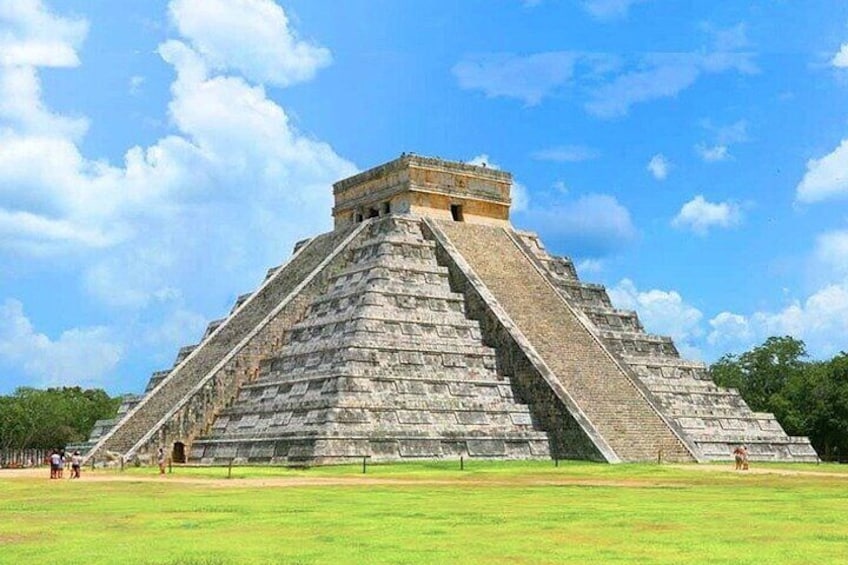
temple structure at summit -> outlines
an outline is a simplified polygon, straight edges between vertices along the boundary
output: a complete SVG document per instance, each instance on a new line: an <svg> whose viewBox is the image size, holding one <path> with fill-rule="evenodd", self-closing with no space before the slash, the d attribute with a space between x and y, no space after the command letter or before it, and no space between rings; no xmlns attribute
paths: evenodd
<svg viewBox="0 0 848 565"><path fill-rule="evenodd" d="M87 455L99 461L119 453L125 460L144 459L163 446L176 461L270 463L300 465L338 463L368 455L375 461L471 457L512 459L569 458L614 462L655 460L702 461L729 459L735 445L747 444L752 460L814 461L817 456L806 438L788 437L772 414L752 412L736 391L715 386L702 363L682 359L670 338L647 333L635 312L615 308L603 286L580 281L570 259L549 254L536 234L515 229L509 222L511 174L494 169L412 155L404 156L334 184L334 230L300 242L286 263L270 270L255 292L241 297L227 316L211 323L198 344L181 349L172 368L154 373L145 393L114 422L99 427Z"/></svg>

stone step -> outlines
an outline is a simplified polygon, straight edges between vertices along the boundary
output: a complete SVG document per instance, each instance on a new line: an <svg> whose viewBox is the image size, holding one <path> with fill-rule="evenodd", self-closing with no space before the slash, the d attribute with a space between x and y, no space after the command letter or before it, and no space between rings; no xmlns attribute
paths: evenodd
<svg viewBox="0 0 848 565"><path fill-rule="evenodd" d="M374 260L384 256L388 256L416 261L429 261L435 259L434 248L431 242L410 240L398 241L381 238L364 242L351 250L351 262L356 263Z"/></svg>
<svg viewBox="0 0 848 565"><path fill-rule="evenodd" d="M645 460L654 458L661 448L675 458L692 460L692 456L648 401L569 307L559 294L539 272L504 229L486 226L436 221L427 221L438 228L492 295L551 370L594 428L606 441L619 457L625 460ZM580 284L563 284L559 287L603 297L602 305L610 306L603 286Z"/></svg>
<svg viewBox="0 0 848 565"><path fill-rule="evenodd" d="M711 382L682 379L652 379L642 378L642 380L648 387L651 392L659 396L668 395L680 395L697 394L708 395L718 397L738 397L736 393L727 389L721 389Z"/></svg>
<svg viewBox="0 0 848 565"><path fill-rule="evenodd" d="M764 439L753 438L746 443L737 442L709 441L699 442L699 447L707 459L717 461L724 460L731 461L733 457L732 453L734 448L740 445L747 445L749 453L749 459L755 461L783 461L816 462L818 457L808 442L798 443L788 441L778 442L770 438Z"/></svg>

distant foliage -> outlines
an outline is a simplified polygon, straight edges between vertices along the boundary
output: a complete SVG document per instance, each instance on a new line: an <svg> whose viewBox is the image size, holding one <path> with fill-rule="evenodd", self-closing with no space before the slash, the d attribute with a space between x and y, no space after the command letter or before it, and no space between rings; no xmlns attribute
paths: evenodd
<svg viewBox="0 0 848 565"><path fill-rule="evenodd" d="M827 361L806 361L807 354L804 342L788 336L768 338L764 343L740 355L724 355L710 367L710 374L716 384L737 389L752 410L772 412L788 434L808 436L822 460L848 462L848 353L844 352Z"/></svg>
<svg viewBox="0 0 848 565"><path fill-rule="evenodd" d="M121 402L121 397L112 398L101 389L88 389L84 390L79 387L52 388L44 390L22 387L9 396L0 396L0 449L50 448L63 447L69 443L83 441L88 437L96 420L114 417Z"/></svg>

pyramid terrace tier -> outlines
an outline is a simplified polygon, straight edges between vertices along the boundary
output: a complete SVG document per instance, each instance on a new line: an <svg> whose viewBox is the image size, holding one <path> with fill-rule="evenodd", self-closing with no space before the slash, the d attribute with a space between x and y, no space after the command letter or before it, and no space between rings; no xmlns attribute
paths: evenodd
<svg viewBox="0 0 848 565"><path fill-rule="evenodd" d="M287 336L287 342L295 342L351 333L355 331L362 331L370 333L400 334L434 336L442 338L481 339L479 324L457 313L426 311L391 308L380 306L367 305L359 308L355 313L348 315L330 315L306 319L293 325Z"/></svg>
<svg viewBox="0 0 848 565"><path fill-rule="evenodd" d="M232 461L239 463L266 463L292 465L309 465L358 463L366 456L372 461L396 461L469 458L509 460L514 459L550 459L550 453L547 439L543 436L510 439L482 436L467 437L463 436L447 437L436 434L428 436L384 437L374 431L365 436L351 437L340 437L331 435L312 437L292 437L283 439L215 441L199 440L192 445L191 458L206 463L224 463Z"/></svg>
<svg viewBox="0 0 848 565"><path fill-rule="evenodd" d="M678 358L679 354L671 338L664 336L653 335L638 331L600 331L599 333L612 353L635 356L654 357L663 357Z"/></svg>
<svg viewBox="0 0 848 565"><path fill-rule="evenodd" d="M270 362L272 372L276 371L294 376L324 371L330 372L340 367L362 368L377 367L412 366L422 370L446 367L460 367L468 369L481 368L495 368L496 358L492 349L482 346L442 347L435 351L432 346L409 343L396 344L384 343L382 347L366 346L349 347L328 342L321 345L305 345L303 351L287 354Z"/></svg>
<svg viewBox="0 0 848 565"><path fill-rule="evenodd" d="M385 434L402 435L427 435L436 432L448 436L461 435L500 435L504 437L517 437L525 433L533 437L542 437L543 433L535 429L529 412L513 406L454 407L407 404L375 406L366 398L359 404L350 401L345 407L332 404L332 399L325 399L325 402L313 401L281 407L277 410L242 412L234 414L223 414L217 418L212 430L213 436L207 439L228 439L252 436L259 437L270 437L324 433L362 435L371 430L378 429Z"/></svg>
<svg viewBox="0 0 848 565"><path fill-rule="evenodd" d="M484 354L479 337L475 340L474 335L479 333L479 328L448 324L403 322L393 320L366 318L357 318L352 320L336 321L324 324L313 324L305 328L293 329L287 336L283 343L290 348L282 351L281 356L302 354L314 351L324 350L328 347L351 347L422 351L435 350L451 353L459 353ZM411 339L420 343L410 343Z"/></svg>
<svg viewBox="0 0 848 565"><path fill-rule="evenodd" d="M552 255L548 253L539 237L537 233L515 229L514 232L517 239L527 252L537 259L550 274L557 279L561 278L573 280L577 281L579 278L573 262L569 257Z"/></svg>
<svg viewBox="0 0 848 565"><path fill-rule="evenodd" d="M324 398L334 394L348 394L355 395L373 393L382 401L388 396L411 399L417 402L429 395L449 395L453 406L457 399L470 404L500 400L514 402L515 398L509 379L486 371L464 371L457 369L434 372L423 377L419 372L393 367L390 373L385 371L374 374L350 374L318 375L291 380L287 374L280 379L273 379L273 374L241 387L237 402L247 407L254 404L258 406L276 405L294 399L298 400ZM241 409L236 406L224 409L221 413L229 413Z"/></svg>
<svg viewBox="0 0 848 565"><path fill-rule="evenodd" d="M759 438L753 437L743 438L749 454L749 459L756 461L809 462L815 462L819 460L817 454L810 444L807 438L790 436L778 441L771 437ZM733 449L739 446L738 437L731 440L723 440L719 437L713 437L705 434L699 445L704 455L705 460L718 461L728 459L727 453L732 453Z"/></svg>
<svg viewBox="0 0 848 565"><path fill-rule="evenodd" d="M554 279L554 283L557 289L563 293L569 301L582 308L588 307L603 308L614 308L604 286L599 284L581 282L580 280Z"/></svg>
<svg viewBox="0 0 848 565"><path fill-rule="evenodd" d="M644 329L635 311L603 307L593 306L585 306L582 310L597 328L602 331L619 332L644 332Z"/></svg>

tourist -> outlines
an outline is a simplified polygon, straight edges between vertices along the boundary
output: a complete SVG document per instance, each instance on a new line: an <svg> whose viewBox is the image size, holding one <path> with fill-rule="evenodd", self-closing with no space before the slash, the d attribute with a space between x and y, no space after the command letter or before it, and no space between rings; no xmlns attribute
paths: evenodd
<svg viewBox="0 0 848 565"><path fill-rule="evenodd" d="M743 462L745 458L745 451L744 446L737 446L733 451L734 458L735 462L735 470L741 470L743 466Z"/></svg>
<svg viewBox="0 0 848 565"><path fill-rule="evenodd" d="M54 479L58 478L59 471L60 457L58 450L54 449L49 457L50 469L50 479Z"/></svg>
<svg viewBox="0 0 848 565"><path fill-rule="evenodd" d="M161 475L165 475L165 468L166 458L164 450L161 446L158 450L157 458L160 474Z"/></svg>
<svg viewBox="0 0 848 565"><path fill-rule="evenodd" d="M73 453L71 460L71 474L70 479L80 478L80 474L82 458L78 450Z"/></svg>
<svg viewBox="0 0 848 565"><path fill-rule="evenodd" d="M742 470L748 471L749 467L749 462L748 451L747 446L742 445Z"/></svg>
<svg viewBox="0 0 848 565"><path fill-rule="evenodd" d="M59 452L58 463L58 477L56 478L63 479L64 467L66 459L64 448Z"/></svg>

